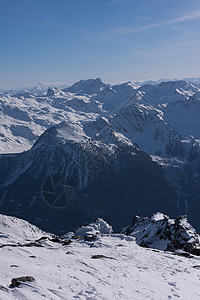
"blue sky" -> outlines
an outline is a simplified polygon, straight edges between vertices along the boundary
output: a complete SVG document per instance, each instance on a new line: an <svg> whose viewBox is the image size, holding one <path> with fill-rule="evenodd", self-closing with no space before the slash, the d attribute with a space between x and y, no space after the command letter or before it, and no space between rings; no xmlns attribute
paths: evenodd
<svg viewBox="0 0 200 300"><path fill-rule="evenodd" d="M0 88L35 84L41 81L54 82L61 81L67 84L83 79L99 77L106 82L114 82L130 80L141 80L167 78L200 77L200 2L196 0L120 0L0 0L0 35L1 39L0 52Z"/></svg>

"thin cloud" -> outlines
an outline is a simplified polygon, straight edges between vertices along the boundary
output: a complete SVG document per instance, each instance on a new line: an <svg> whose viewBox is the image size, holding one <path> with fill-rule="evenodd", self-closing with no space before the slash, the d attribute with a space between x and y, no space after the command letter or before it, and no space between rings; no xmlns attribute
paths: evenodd
<svg viewBox="0 0 200 300"><path fill-rule="evenodd" d="M200 45L200 39L195 39L197 40L186 41L178 43L171 44L169 45L162 45L159 47L154 48L150 47L145 47L139 46L132 48L131 53L129 50L129 53L136 55L142 56L143 57L147 57L151 58L156 56L157 57L169 58L170 57L184 55L189 54L193 55L199 53Z"/></svg>
<svg viewBox="0 0 200 300"><path fill-rule="evenodd" d="M123 4L132 1L130 0L113 0L107 3L112 6Z"/></svg>
<svg viewBox="0 0 200 300"><path fill-rule="evenodd" d="M126 27L122 27L111 29L108 30L104 32L104 36L109 37L116 36L125 35L137 32L139 32L151 29L163 27L169 25L174 25L180 23L186 22L187 21L196 20L200 18L200 10L198 10L186 15L185 15L172 19L167 20L162 22L154 23L149 24L135 27L130 27L132 26Z"/></svg>
<svg viewBox="0 0 200 300"><path fill-rule="evenodd" d="M37 0L24 0L20 2L15 6L7 5L6 8L2 12L6 13L12 16L13 15L17 16L17 18L14 18L0 19L0 25L22 25L27 26L25 25L38 26L49 26L63 30L75 32L79 33L88 38L94 38L94 33L82 27L72 26L74 25L60 23L56 22L51 18L48 16L44 14L33 12L29 10L26 10L26 6L36 1ZM30 18L22 18L24 17L32 17Z"/></svg>
<svg viewBox="0 0 200 300"><path fill-rule="evenodd" d="M60 23L56 24L52 23L51 25L58 27L60 29L68 31L73 31L79 33L88 38L94 38L95 36L95 34L93 32L86 29L82 27L81 29L81 27L73 26L68 24L64 24Z"/></svg>

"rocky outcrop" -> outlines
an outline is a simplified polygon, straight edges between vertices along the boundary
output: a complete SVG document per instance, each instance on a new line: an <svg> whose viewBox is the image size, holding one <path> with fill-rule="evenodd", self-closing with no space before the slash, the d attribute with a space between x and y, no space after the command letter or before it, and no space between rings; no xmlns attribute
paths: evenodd
<svg viewBox="0 0 200 300"><path fill-rule="evenodd" d="M23 282L31 282L35 281L35 278L32 276L27 276L23 277L14 278L11 280L11 284L10 287L12 288L17 287Z"/></svg>
<svg viewBox="0 0 200 300"><path fill-rule="evenodd" d="M132 224L124 228L121 232L127 235L134 236L136 239L136 243L141 246L146 247L169 251L174 251L178 249L197 255L200 255L200 237L196 231L188 221L187 216L181 216L176 219L171 219L167 216L161 213L157 213L149 217L142 218L138 216L134 217Z"/></svg>

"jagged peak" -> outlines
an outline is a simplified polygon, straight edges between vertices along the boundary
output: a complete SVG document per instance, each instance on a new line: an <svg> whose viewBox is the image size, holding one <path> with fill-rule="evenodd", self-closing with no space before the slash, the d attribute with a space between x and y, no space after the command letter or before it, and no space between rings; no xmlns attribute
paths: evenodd
<svg viewBox="0 0 200 300"><path fill-rule="evenodd" d="M200 245L200 237L196 231L189 222L186 215L181 216L176 219L171 219L166 215L160 212L158 212L150 216L142 218L138 216L134 217L132 224L126 227L122 231L122 233L135 237L137 244L145 247L156 248L162 250L174 251L180 249L191 253L195 253L199 251Z"/></svg>
<svg viewBox="0 0 200 300"><path fill-rule="evenodd" d="M64 94L61 90L56 87L49 87L47 91L47 92L46 96L50 97L59 96Z"/></svg>
<svg viewBox="0 0 200 300"><path fill-rule="evenodd" d="M63 90L64 92L81 93L96 94L94 93L99 92L102 87L106 87L107 86L105 83L104 84L100 78L97 78L93 79L81 80L75 83L70 87L66 88L68 89Z"/></svg>

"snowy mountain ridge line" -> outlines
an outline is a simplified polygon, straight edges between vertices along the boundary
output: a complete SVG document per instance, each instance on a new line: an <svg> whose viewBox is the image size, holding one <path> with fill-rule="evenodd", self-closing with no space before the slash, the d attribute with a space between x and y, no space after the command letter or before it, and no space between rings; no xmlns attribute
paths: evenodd
<svg viewBox="0 0 200 300"><path fill-rule="evenodd" d="M146 247L154 248L167 251L173 251L177 249L181 249L187 252L196 253L200 254L200 237L194 228L190 225L188 221L187 216L181 216L176 219L171 219L167 216L161 213L156 213L149 217L142 218L138 216L134 217L132 224L126 227L122 231L122 233L135 237L137 244L141 246Z"/></svg>
<svg viewBox="0 0 200 300"><path fill-rule="evenodd" d="M165 82L154 85L145 85L137 87L129 82L118 85L107 85L98 78L78 82L64 91L52 87L44 94L39 96L31 95L27 92L23 95L4 95L0 97L0 146L4 155L0 155L0 204L1 212L23 217L41 226L53 226L52 207L53 200L44 201L43 187L48 177L53 175L74 181L72 185L78 192L78 198L70 208L82 225L81 212L84 208L85 220L91 223L92 218L109 214L113 226L117 226L117 220L113 219L109 206L116 201L116 213L120 219L118 207L126 197L127 209L122 218L124 227L129 209L135 213L149 214L157 209L173 215L188 214L198 229L198 216L195 211L198 206L199 184L200 133L198 129L200 125L200 96L199 87L184 81ZM74 217L66 210L70 223L69 228L74 228ZM8 154L17 151L31 147L31 149L18 155ZM56 230L61 230L65 227L64 213L61 218L63 227ZM127 186L125 194L121 193L120 186ZM67 200L62 196L62 205ZM108 201L108 193L112 195ZM142 190L138 187L143 185Z"/></svg>
<svg viewBox="0 0 200 300"><path fill-rule="evenodd" d="M13 94L18 92L22 94L25 91L27 91L34 94L41 94L45 92L49 87L53 88L56 87L63 90L63 89L67 89L70 85L63 82L50 82L40 81L39 83L34 85L21 87L7 88L0 88L0 92L2 93L6 93ZM136 81L138 80L130 81L122 81L115 83L109 85L113 86L111 85L117 86L128 83L130 85L136 86L137 88L143 85L149 84L154 85L164 82L175 81L180 81L180 80L188 82L193 84L196 85L200 84L200 78L190 77L186 78L179 79L175 78L171 79L164 78L156 80L150 80Z"/></svg>
<svg viewBox="0 0 200 300"><path fill-rule="evenodd" d="M59 238L55 239L55 242L61 243L67 239L85 239L89 241L98 241L101 235L109 236L114 235L123 236L123 235L127 236L127 241L135 241L139 246L161 250L174 252L176 250L183 250L190 253L195 249L199 250L195 254L200 255L200 237L196 231L188 221L187 216L181 216L176 219L171 219L165 214L158 212L148 217L143 217L135 216L132 223L121 230L121 233L113 233L112 226L107 223L103 218L96 218L94 222L80 227L73 232L67 232ZM25 220L10 216L0 214L0 245L5 245L10 243L17 244L20 242L24 242L31 241L29 242L40 241L43 243L43 239L51 239L56 238L54 234L44 232L36 226L31 224Z"/></svg>
<svg viewBox="0 0 200 300"><path fill-rule="evenodd" d="M0 246L1 244L10 243L19 243L36 240L43 236L48 237L52 237L53 235L49 233L47 233L43 231L37 227L22 219L17 218L12 216L8 216L0 214Z"/></svg>
<svg viewBox="0 0 200 300"><path fill-rule="evenodd" d="M27 92L20 95L4 94L0 96L0 147L1 153L11 152L18 152L32 146L35 140L49 127L64 121L79 125L88 122L94 121L100 117L116 120L115 115L122 114L130 124L123 129L125 122L121 120L117 120L119 127L117 132L126 136L126 132L129 126L132 134L133 143L137 144L143 150L152 155L156 155L160 150L164 155L166 144L169 140L185 138L188 135L193 135L196 139L200 138L196 129L199 121L198 116L199 101L198 96L199 88L190 83L184 81L170 82L164 82L157 85L144 85L139 87L129 82L118 85L114 85L104 84L99 78L95 79L83 80L62 91L56 88L49 88L46 94L37 96ZM183 128L182 121L176 118L177 111L181 114L187 113L188 123L188 130ZM144 144L145 138L157 143L156 149L149 149ZM167 132L167 126L178 133L176 137ZM170 110L174 111L174 117L170 119ZM171 106L167 103L176 103L180 107ZM140 133L147 130L147 137ZM160 118L160 124L154 125L158 122L156 118ZM193 114L196 114L194 121ZM194 93L198 97L193 97ZM165 130L161 129L164 125Z"/></svg>
<svg viewBox="0 0 200 300"><path fill-rule="evenodd" d="M164 210L171 214L176 202L172 188L165 178L161 168L145 153L141 151L124 135L118 129L114 130L108 118L99 117L95 122L76 123L63 122L48 129L41 135L30 151L15 155L2 156L0 162L0 182L1 186L0 195L0 200L1 211L6 214L11 214L23 217L46 230L58 233L68 228L70 230L82 224L83 220L90 222L97 216L107 217L114 228L118 228L120 219L120 228L126 225L126 220L131 218L130 211L137 213L141 201L133 202L133 182L138 182L134 189L134 193L138 198L143 197L149 199L145 207L149 207L148 214L152 212L152 202L154 209ZM57 205L61 208L55 212L61 222L56 222L53 212L55 208L53 204L60 194L48 183L52 175L55 180L55 185L61 178L76 191L76 199L72 198L68 201L68 190L61 188L61 197ZM126 206L120 207L126 197L129 210ZM51 198L43 191L49 191L53 193ZM123 191L124 185L127 185L126 195ZM164 200L165 204L160 202L160 194ZM145 172L146 178L144 182L143 172ZM149 179L152 183L149 188ZM113 205L116 212L113 214ZM153 191L159 190L161 194ZM166 210L170 202L171 206ZM167 196L171 197L168 202Z"/></svg>

